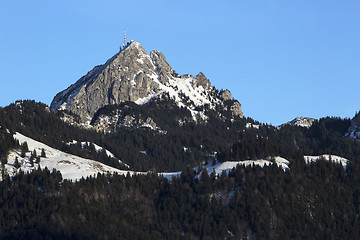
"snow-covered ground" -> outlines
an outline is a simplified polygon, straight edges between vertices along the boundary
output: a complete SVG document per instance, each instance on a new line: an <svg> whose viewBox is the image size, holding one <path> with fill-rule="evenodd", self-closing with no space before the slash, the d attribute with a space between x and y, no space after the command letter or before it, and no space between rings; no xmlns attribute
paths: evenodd
<svg viewBox="0 0 360 240"><path fill-rule="evenodd" d="M21 150L14 150L9 153L8 158L8 162L5 166L6 172L11 176L16 175L20 170L24 172L30 172L39 167L44 170L46 166L51 171L55 169L61 172L63 179L66 179L75 181L79 180L83 177L95 176L99 173L117 173L123 175L127 175L128 172L130 175L137 174L145 174L148 172L139 172L127 170L120 170L106 165L102 163L63 152L54 148L47 146L47 145L27 137L20 133L15 133L14 138L18 140L20 144L26 142L28 146L29 152L26 153L25 158L21 157ZM43 148L45 151L46 157L40 157L40 164L34 163L31 167L30 160L31 153L35 150L38 156L40 156ZM169 179L170 180L174 177L180 176L181 172L169 172L165 173L159 173L159 175ZM16 157L21 166L19 169L15 168L15 161ZM95 148L99 150L103 147L96 145ZM75 140L68 144L76 144ZM82 144L90 144L87 142L82 142ZM113 154L110 151L109 154Z"/></svg>
<svg viewBox="0 0 360 240"><path fill-rule="evenodd" d="M86 159L81 157L66 153L48 146L23 135L19 133L14 134L14 138L18 140L20 144L27 142L29 150L24 158L21 155L20 149L11 151L8 157L8 162L5 167L9 175L12 176L17 173L20 169L25 172L28 172L39 167L43 169L46 167L51 171L55 169L60 171L64 179L77 180L91 176L97 175L97 173L106 173L108 172L113 173L126 174L129 172L131 175L135 173L132 171L120 170L90 159ZM45 151L46 157L41 157L39 164L34 163L32 167L30 164L30 156L34 149L39 157L43 148ZM21 165L19 169L15 169L15 161L16 157Z"/></svg>
<svg viewBox="0 0 360 240"><path fill-rule="evenodd" d="M158 175L168 179L169 180L170 180L175 177L180 177L180 176L182 172L180 171L176 172L163 172L158 174Z"/></svg>
<svg viewBox="0 0 360 240"><path fill-rule="evenodd" d="M261 126L257 124L253 124L249 122L247 123L246 124L246 128L250 128L259 129L260 127Z"/></svg>
<svg viewBox="0 0 360 240"><path fill-rule="evenodd" d="M55 169L61 172L63 179L67 179L76 181L82 178L82 177L95 176L99 173L116 173L126 175L128 172L130 175L137 174L146 174L146 172L140 172L121 170L114 168L93 160L84 158L63 152L48 146L40 142L34 140L19 133L14 134L14 138L18 140L20 144L27 142L29 150L23 158L21 154L20 150L14 150L9 153L8 158L8 162L5 166L6 171L10 176L14 176L20 170L25 172L29 172L39 167L43 170L46 166L51 171ZM256 165L261 167L268 166L275 163L285 171L290 169L288 160L279 156L278 157L253 160L218 162L213 166L212 163L202 166L209 174L213 172L217 175L221 175L224 170L227 174L235 167L238 165L249 166L254 166ZM325 154L318 156L304 156L304 160L308 164L312 162L316 162L320 158L340 164L342 164L345 169L350 160L334 155ZM40 157L40 164L34 163L31 167L30 160L31 154L35 149L38 157L41 153L43 148L45 151L46 157ZM162 172L157 174L170 180L174 177L180 177L181 171L175 172ZM16 157L21 166L19 169L15 168L15 161ZM101 146L96 146L99 151ZM198 166L194 170L199 171Z"/></svg>
<svg viewBox="0 0 360 240"><path fill-rule="evenodd" d="M208 174L211 174L213 171L218 176L222 174L223 171L225 171L227 175L232 169L237 167L238 165L242 165L246 167L249 166L258 166L262 167L271 165L275 162L279 168L280 166L284 171L290 169L288 165L289 165L289 161L284 158L277 156L277 157L265 159L254 160L234 161L218 162L214 165L212 165L212 163L202 166L202 168L207 170ZM170 180L171 180L172 177L176 177L180 176L181 172L170 172L168 173L162 173L158 174ZM198 172L199 168L197 167L193 169ZM201 175L201 171L197 176L198 177L202 176Z"/></svg>
<svg viewBox="0 0 360 240"><path fill-rule="evenodd" d="M159 81L159 75L155 72L148 75L153 81L157 83L161 91L157 93L151 94L143 98L139 99L134 102L137 104L142 105L150 101L150 100L163 93L168 93L170 97L175 100L176 104L180 107L184 107L188 109L191 113L194 120L197 121L197 118L200 117L204 120L207 120L207 116L203 113L205 112L195 110L195 106L202 106L208 104L211 109L215 109L215 105L220 103L220 100L211 96L209 89L206 89L202 86L193 87L193 82L197 80L192 76L182 77L184 78L170 76L168 84L164 84ZM186 96L194 105L188 106L183 102L182 95Z"/></svg>
<svg viewBox="0 0 360 240"><path fill-rule="evenodd" d="M96 151L97 152L101 152L99 151L105 150L106 155L109 157L117 159L120 163L124 164L127 168L130 168L129 165L126 164L120 160L116 158L114 154L108 150L94 143L90 142L82 142L80 143L82 147L86 146L93 145ZM71 140L73 141L66 143L69 145L76 144L79 142L75 140Z"/></svg>
<svg viewBox="0 0 360 240"><path fill-rule="evenodd" d="M304 156L304 159L307 164L309 164L313 162L315 162L320 159L324 159L324 160L333 162L334 163L341 164L345 170L349 162L349 160L345 158L339 156L327 154L322 154L324 155L316 156Z"/></svg>
<svg viewBox="0 0 360 240"><path fill-rule="evenodd" d="M211 163L203 167L208 171L209 174L213 172L213 171L218 175L222 173L224 171L228 174L232 169L238 165L242 165L246 167L249 166L258 166L262 167L271 165L275 162L279 168L280 166L284 171L289 169L289 161L284 158L277 156L272 159L270 158L255 160L232 161L223 162L221 163L217 163L213 167Z"/></svg>

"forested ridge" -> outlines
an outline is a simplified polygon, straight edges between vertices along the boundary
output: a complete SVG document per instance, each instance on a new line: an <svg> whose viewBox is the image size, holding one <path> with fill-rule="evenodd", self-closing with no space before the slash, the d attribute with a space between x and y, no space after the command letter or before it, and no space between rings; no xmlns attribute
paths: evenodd
<svg viewBox="0 0 360 240"><path fill-rule="evenodd" d="M205 161L212 161L211 156L217 151L220 161L253 159L276 155L291 156L291 152L299 150L303 155L319 155L324 153L338 155L349 159L360 154L360 143L344 135L352 122L348 119L329 117L323 118L316 122L309 128L286 125L279 129L269 125L261 125L257 128L246 127L246 123L257 123L250 118L238 118L234 121L229 120L230 116L222 119L218 117L216 111L207 109L209 117L207 123L199 124L192 122L179 126L177 119L189 117L189 112L176 106L172 101L168 100L160 103L152 101L143 107L130 102L119 106L107 106L99 110L98 115L118 109L125 109L138 116L151 116L166 134L162 134L147 128L134 129L124 128L116 132L106 134L90 129L79 128L64 122L55 113L51 112L45 104L28 101L22 101L0 109L0 132L2 132L2 141L3 155L12 145L11 134L17 131L34 139L66 152L97 160L112 166L120 168L117 161L110 159L104 154L99 154L90 146L81 146L80 142L86 142L90 141L109 150L133 169L141 171L152 169L159 171L177 171L189 166L194 167ZM70 145L66 143L77 140L78 144ZM231 114L224 111L221 115ZM265 141L268 147L263 147Z"/></svg>
<svg viewBox="0 0 360 240"><path fill-rule="evenodd" d="M53 171L35 171L30 174L21 173L12 179L7 178L0 183L0 208L2 209L0 219L0 235L2 239L152 239L356 239L360 238L359 217L359 184L352 184L359 182L360 170L358 165L350 165L346 174L341 166L322 161L308 165L304 169L296 168L285 172L274 165L267 167L236 167L228 176L224 174L216 178L213 174L204 171L198 179L194 171L187 169L177 178L170 181L152 174L145 175L125 176L115 175L111 176L99 175L95 178L84 179L78 182L61 181L61 173Z"/></svg>
<svg viewBox="0 0 360 240"><path fill-rule="evenodd" d="M164 104L151 102L145 107L130 103L117 106L108 106L99 111L98 115L121 109L126 105L131 114L152 117L166 134L143 128L137 129L125 128L113 133L103 134L90 129L80 128L64 122L44 104L31 101L21 101L0 109L0 157L3 165L9 149L20 147L11 134L18 132L66 152L90 158L120 168L117 162L90 146L84 147L79 144L65 144L73 140L93 142L109 150L136 170L152 170L153 174L131 176L103 175L74 182L62 179L60 172L39 169L28 174L20 173L11 179L3 172L4 177L0 184L0 238L5 239L183 239L359 239L360 231L359 219L360 203L360 142L345 136L351 122L348 118L327 117L314 122L310 128L285 125L280 128L258 123L251 119L239 119L219 118L216 111L207 109L209 118L206 123L189 122L180 126L175 120L189 116L188 112L169 101ZM290 161L290 170L285 171L274 164L263 168L256 166L238 166L229 173L218 176L202 171L201 163L258 159L274 156L281 156ZM303 155L320 155L325 153L345 157L350 160L346 167L320 159L316 163L306 164ZM153 173L165 170L182 170L181 176L170 181ZM259 127L247 127L248 122ZM192 168L199 165L196 173Z"/></svg>
<svg viewBox="0 0 360 240"><path fill-rule="evenodd" d="M208 159L211 154L222 151L228 148L237 140L240 129L245 129L246 119L239 119L233 123L228 120L224 121L215 117L211 118L207 124L197 124L193 122L179 126L177 118L188 118L190 114L187 110L177 107L174 102L167 100L160 103L152 102L145 106L140 106L130 102L119 106L107 106L99 110L99 114L124 106L132 106L128 110L135 114L150 115L156 120L161 129L165 130L167 134L162 134L147 128L134 129L125 128L113 133L104 134L91 129L80 128L64 122L58 117L63 113L54 113L44 104L31 101L23 101L12 104L5 108L0 109L0 126L12 133L17 131L36 140L63 151L94 159L115 167L119 167L117 163L100 156L94 149L85 149L78 144L73 145L65 144L74 140L81 142L86 142L90 141L109 150L135 170L142 171L152 169L159 171L176 171L188 166L195 166ZM184 147L190 150L184 151Z"/></svg>

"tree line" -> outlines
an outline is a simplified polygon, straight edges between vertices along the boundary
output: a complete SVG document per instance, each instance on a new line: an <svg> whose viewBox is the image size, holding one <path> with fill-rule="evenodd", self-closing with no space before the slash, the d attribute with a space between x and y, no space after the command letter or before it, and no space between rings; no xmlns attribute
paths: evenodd
<svg viewBox="0 0 360 240"><path fill-rule="evenodd" d="M96 178L91 177L75 182L62 179L60 172L38 169L29 174L20 173L11 179L7 177L0 184L0 233L1 239L66 239L70 238L85 239L302 239L356 239L360 238L359 211L359 184L352 184L359 181L360 171L358 164L351 164L347 172L339 165L320 160L298 171L284 171L275 165L260 167L250 167L238 166L227 175L223 172L220 176L204 171L200 173L186 167L181 176L170 181L154 174L128 176L99 174Z"/></svg>

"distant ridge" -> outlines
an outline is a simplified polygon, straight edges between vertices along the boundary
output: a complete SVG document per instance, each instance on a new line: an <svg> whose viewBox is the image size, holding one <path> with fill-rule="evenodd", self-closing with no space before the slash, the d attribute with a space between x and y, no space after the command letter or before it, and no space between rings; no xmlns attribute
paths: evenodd
<svg viewBox="0 0 360 240"><path fill-rule="evenodd" d="M315 121L317 121L316 119L308 117L306 117L300 116L302 117L297 117L294 119L286 123L281 125L281 127L285 125L297 126L301 127L310 128Z"/></svg>

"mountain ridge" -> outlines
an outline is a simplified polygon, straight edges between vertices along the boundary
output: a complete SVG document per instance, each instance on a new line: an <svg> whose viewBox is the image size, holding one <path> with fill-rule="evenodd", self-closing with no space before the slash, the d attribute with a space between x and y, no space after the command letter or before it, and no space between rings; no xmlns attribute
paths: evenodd
<svg viewBox="0 0 360 240"><path fill-rule="evenodd" d="M54 98L50 106L53 111L62 110L68 110L79 115L82 123L90 123L92 118L97 110L107 105L118 104L127 101L131 101L141 105L146 103L152 99L165 93L169 94L179 107L187 107L192 114L196 122L196 115L201 114L197 109L197 107L208 105L213 109L224 101L233 100L232 96L229 90L222 91L220 95L216 95L216 90L202 72L195 76L187 75L178 76L167 61L164 55L159 51L155 50L151 51L149 56L141 44L135 41L131 41L126 47L112 57L104 64L95 67L75 83L57 94ZM235 116L243 117L241 109L241 105L236 99L230 109Z"/></svg>
<svg viewBox="0 0 360 240"><path fill-rule="evenodd" d="M177 76L161 52L153 51L149 55L134 41L104 64L97 66L75 84L58 94L52 107L65 109L54 113L47 105L30 100L18 101L0 110L0 142L1 178L0 185L1 199L0 236L7 239L66 239L70 238L89 239L252 239L359 239L360 173L360 142L346 135L358 136L360 119L358 114L353 120L336 117L324 117L300 128L301 118L280 128L242 117L241 107L228 90L217 90L203 74Z"/></svg>
<svg viewBox="0 0 360 240"><path fill-rule="evenodd" d="M281 125L279 126L281 127L286 125L297 126L301 127L310 128L316 120L316 119L308 117L306 117L300 116L302 117L297 117L292 120Z"/></svg>

